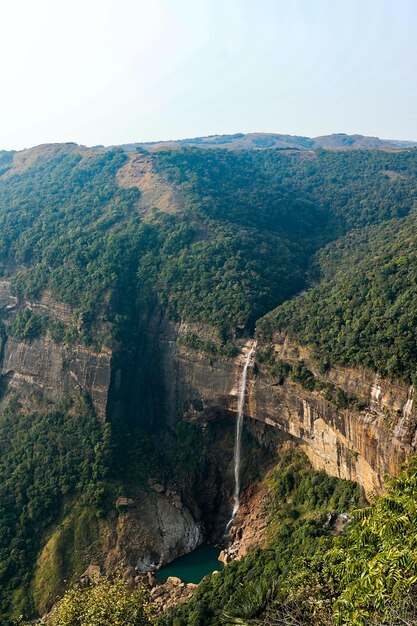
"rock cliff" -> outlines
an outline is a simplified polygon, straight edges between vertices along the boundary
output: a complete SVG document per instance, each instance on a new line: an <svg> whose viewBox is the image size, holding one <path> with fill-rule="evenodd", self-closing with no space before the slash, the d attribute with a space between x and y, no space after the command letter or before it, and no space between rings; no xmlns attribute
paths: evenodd
<svg viewBox="0 0 417 626"><path fill-rule="evenodd" d="M81 393L86 393L90 396L99 417L105 420L111 370L111 351L105 348L98 352L80 343L68 345L56 343L47 335L27 341L6 335L2 340L2 346L0 354L0 376L8 391L14 390L20 393L23 398L30 396L33 404L34 393L38 393L48 402L57 402L67 397L73 397ZM59 320L65 324L72 322L72 314L69 308L53 301L46 292L38 302L18 303L16 298L11 294L10 281L0 280L0 319L10 318L17 309L27 308L42 315Z"/></svg>
<svg viewBox="0 0 417 626"><path fill-rule="evenodd" d="M104 565L106 570L110 571L121 563L134 567L133 575L155 569L196 548L203 541L202 527L196 522L188 509L181 504L181 500L167 493L159 493L152 491L149 493L143 492L127 506L119 506L117 515L109 517L101 533L104 538L103 551L106 556Z"/></svg>
<svg viewBox="0 0 417 626"><path fill-rule="evenodd" d="M329 474L358 481L367 492L381 491L385 474L397 475L401 465L417 446L416 413L413 403L414 389L401 382L385 380L369 370L333 367L323 376L307 351L284 336L277 336L274 345L276 357L290 363L301 361L311 370L317 379L329 384L360 400L365 409L339 408L328 401L320 391L309 392L289 377L282 384L270 379L260 364L249 373L245 409L245 416L279 430L282 435L295 441L303 448L315 468L326 470ZM235 416L237 403L237 386L242 365L241 354L234 359L212 357L205 353L184 347L180 339L192 331L206 340L208 331L203 327L176 326L161 318L154 326L153 347L153 364L155 369L149 373L163 382L165 395L158 407L159 418L171 424L182 418L203 422Z"/></svg>
<svg viewBox="0 0 417 626"><path fill-rule="evenodd" d="M140 322L146 332L140 332L138 345L127 350L120 349L114 353L105 348L98 352L80 343L68 345L56 343L47 335L28 341L5 335L2 339L0 358L3 398L12 390L16 390L28 405L35 404L34 390L51 403L82 393L89 393L100 420L112 419L115 411L125 411L131 420L151 425L153 432L161 428L169 431L181 418L200 424L203 438L205 425L228 424L232 430L237 408L238 385L243 365L244 339L238 341L237 357L222 356L218 341L204 325L173 324L157 312ZM384 474L396 475L402 463L417 446L414 389L398 381L384 380L368 370L334 367L322 374L308 352L284 335L276 335L272 348L276 358L292 364L302 361L317 379L359 399L364 409L336 407L320 390L308 391L289 376L281 381L271 379L260 361L248 370L245 417L261 446L289 441L302 447L315 468L326 470L329 474L358 481L369 492L383 490ZM109 511L100 529L101 554L95 558L106 571L123 561L133 577L144 570L166 563L197 546L207 531L214 537L230 512L226 493L232 478L232 443L228 462L214 469L204 486L205 493L187 495L183 503L153 489ZM47 293L37 302L19 304L11 292L9 281L0 282L0 317L7 322L21 306L60 320L65 324L73 323L70 310L53 302ZM198 337L204 349L190 348L189 335ZM213 507L217 507L218 528L208 519L214 515ZM250 460L247 456L243 463L250 466ZM204 445L218 445L214 440ZM204 519L204 527L198 520Z"/></svg>
<svg viewBox="0 0 417 626"><path fill-rule="evenodd" d="M278 335L274 347L277 357L291 363L302 361L313 373L317 380L328 383L359 399L365 409L338 408L324 398L324 394L318 391L309 392L287 378L282 385L271 382L261 370L250 391L247 410L248 415L285 431L300 443L315 468L326 470L329 474L358 481L368 492L381 491L385 474L397 475L401 465L416 447L416 414L413 404L414 389L400 382L386 380L365 369L333 367L324 375L319 370L306 349L296 345L283 335Z"/></svg>
<svg viewBox="0 0 417 626"><path fill-rule="evenodd" d="M25 395L37 390L52 402L86 391L91 397L98 414L102 419L109 417L109 398L116 399L120 393L134 420L144 423L173 425L181 419L203 422L234 417L237 404L237 386L242 365L241 353L232 359L189 348L185 339L191 334L212 345L217 341L203 325L173 324L156 312L146 323L147 328L135 353L123 360L106 349L97 352L81 344L69 346L54 343L48 336L25 342L9 336L2 340L1 375L11 389L16 389ZM324 375L319 372L307 349L300 347L283 335L275 337L274 350L276 357L290 363L301 361L310 369L318 380L330 383L350 395L359 398L367 409L361 411L333 406L320 391L308 391L289 377L280 384L268 377L261 364L249 373L244 416L279 430L283 437L296 441L308 455L314 467L325 469L328 473L360 482L367 491L381 490L385 474L396 475L402 463L417 446L416 413L413 403L414 390L400 382L385 380L366 369L333 367ZM54 303L46 293L39 302L30 304L33 309L69 322L71 313L67 308ZM9 313L17 304L7 280L0 282L0 313Z"/></svg>

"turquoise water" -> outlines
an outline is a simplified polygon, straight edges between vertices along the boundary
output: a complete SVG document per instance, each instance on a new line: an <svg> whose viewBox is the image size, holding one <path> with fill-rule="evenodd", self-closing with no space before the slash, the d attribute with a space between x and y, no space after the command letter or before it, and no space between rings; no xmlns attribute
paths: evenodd
<svg viewBox="0 0 417 626"><path fill-rule="evenodd" d="M178 558L168 565L161 568L155 575L156 579L160 582L165 582L169 576L176 576L186 583L193 583L198 584L204 576L211 573L216 570L220 571L223 567L223 563L217 560L221 550L208 544L203 544L190 553Z"/></svg>

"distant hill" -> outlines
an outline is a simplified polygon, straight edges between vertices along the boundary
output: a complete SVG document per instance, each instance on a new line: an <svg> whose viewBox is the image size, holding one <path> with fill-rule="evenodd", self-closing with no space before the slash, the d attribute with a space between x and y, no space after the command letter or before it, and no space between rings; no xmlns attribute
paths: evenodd
<svg viewBox="0 0 417 626"><path fill-rule="evenodd" d="M153 142L142 142L122 145L121 147L127 151L132 151L139 147L151 151L188 147L211 148L221 148L234 150L261 149L273 148L287 150L309 150L317 148L334 149L358 149L362 148L381 149L401 149L417 147L417 142L413 141L390 140L356 134L350 135L339 133L312 138L301 136L295 136L283 134L265 133L238 133L229 135L215 135L185 139Z"/></svg>

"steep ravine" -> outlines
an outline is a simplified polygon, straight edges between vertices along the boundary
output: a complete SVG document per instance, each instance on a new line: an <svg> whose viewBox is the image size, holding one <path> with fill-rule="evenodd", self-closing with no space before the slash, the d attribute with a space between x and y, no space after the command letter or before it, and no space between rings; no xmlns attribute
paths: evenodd
<svg viewBox="0 0 417 626"><path fill-rule="evenodd" d="M205 325L173 324L157 311L149 318L140 321L143 331L135 348L97 351L82 344L65 345L54 343L48 336L28 341L9 337L3 341L2 380L7 383L1 402L6 403L10 391L17 391L28 406L36 404L34 389L51 403L82 393L89 394L100 420L126 419L159 434L161 450L174 436L175 426L181 419L195 426L199 444L196 455L203 451L206 459L211 457L198 482L188 482L161 472L161 483L155 480L145 489L137 489L133 497L129 492L114 501L95 533L94 549L85 554L84 564L99 565L105 572L122 563L131 579L150 567L159 566L196 547L204 538L219 539L232 510L233 476L233 434L237 407L238 385L244 359L244 338L237 344L237 356L233 358L190 348L186 340L191 333L207 344L216 345L216 339ZM321 380L330 383L361 400L366 410L336 408L318 391L308 391L290 377L279 381L270 378L264 366L257 361L249 368L244 411L247 440L242 463L242 487L246 489L261 479L276 460L278 449L285 440L302 447L315 469L326 469L329 474L358 481L369 492L382 490L385 473L396 475L402 462L416 447L416 415L413 403L413 389L399 382L386 381L366 370L333 367L324 375L320 373L306 350L282 335L277 335L272 346L276 357L290 363L301 361ZM24 304L68 323L69 311L45 295L39 302ZM11 294L8 280L0 283L0 310L8 316L18 304ZM51 537L40 557L38 567L48 568L57 538L52 528ZM47 610L62 587L57 586L39 599L38 610ZM265 347L258 341L259 352Z"/></svg>
<svg viewBox="0 0 417 626"><path fill-rule="evenodd" d="M105 349L98 353L82 345L67 346L54 344L48 337L25 342L10 338L5 342L1 375L8 380L9 386L25 394L37 388L52 401L84 391L89 393L99 416L110 418L115 411L128 411L130 421L155 426L166 424L172 426L181 419L203 422L235 416L238 378L242 359L239 353L235 359L221 358L183 346L180 339L192 333L206 340L212 340L209 329L202 326L174 325L156 311L150 319L142 320L143 331L136 350L112 354ZM330 474L357 480L368 490L381 489L384 473L396 475L402 462L415 448L415 411L413 407L413 391L400 382L387 381L364 369L333 368L324 376L320 374L305 349L279 335L275 344L276 357L292 363L301 359L316 375L364 401L368 408L362 412L337 408L325 400L321 393L307 391L288 378L282 385L270 380L261 366L249 372L245 416L281 430L282 434L291 436L302 446L315 467L324 468ZM2 281L0 292L0 309L11 308L17 304L10 292L7 281ZM70 314L44 296L37 307L62 318Z"/></svg>
<svg viewBox="0 0 417 626"><path fill-rule="evenodd" d="M385 474L397 475L403 462L416 447L416 413L413 403L413 389L401 382L386 380L366 369L333 367L325 374L321 374L307 350L291 341L284 335L275 336L273 348L277 358L290 363L301 361L313 372L317 379L330 384L361 401L365 409L340 408L326 400L322 392L308 391L290 377L283 381L270 380L262 364L257 363L248 374L245 416L280 431L282 437L296 441L304 450L315 468L326 470L329 474L357 481L369 492L382 489ZM154 328L157 334L153 339L153 362L158 364L158 373L170 402L159 407L159 419L172 424L180 419L195 420L202 423L235 416L237 405L237 386L242 364L241 353L234 359L216 358L201 352L183 347L180 337L192 332L206 339L208 332L204 327L176 326L161 318Z"/></svg>

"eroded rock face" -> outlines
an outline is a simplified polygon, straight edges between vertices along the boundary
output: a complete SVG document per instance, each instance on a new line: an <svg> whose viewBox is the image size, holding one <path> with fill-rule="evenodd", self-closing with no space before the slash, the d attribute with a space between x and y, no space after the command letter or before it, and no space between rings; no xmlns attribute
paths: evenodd
<svg viewBox="0 0 417 626"><path fill-rule="evenodd" d="M105 348L97 352L80 343L69 346L55 343L48 335L27 341L9 336L1 340L0 361L0 376L7 384L7 389L19 391L24 398L35 404L33 397L35 391L48 401L57 402L67 397L75 397L84 392L90 396L98 416L104 421L106 415L106 411L111 375L111 351ZM71 310L63 304L54 302L48 292L44 293L38 302L27 302L20 306L10 290L10 280L0 280L0 318L8 319L18 307L30 309L37 313L59 320L66 325L74 321Z"/></svg>
<svg viewBox="0 0 417 626"><path fill-rule="evenodd" d="M267 530L272 517L274 497L269 483L270 473L266 477L262 482L253 485L242 494L240 506L239 510L236 515L230 528L228 539L224 548L220 554L219 560L226 564L233 560L238 560L244 557L252 550L257 547L263 547L266 543L268 539Z"/></svg>
<svg viewBox="0 0 417 626"><path fill-rule="evenodd" d="M198 585L191 583L186 584L176 577L169 577L165 583L153 586L150 591L152 600L152 604L154 608L158 613L162 613L172 606L176 606L189 600L192 596L198 586Z"/></svg>
<svg viewBox="0 0 417 626"><path fill-rule="evenodd" d="M319 394L310 394L298 385L288 381L278 386L271 385L261 374L249 397L249 415L255 419L260 419L269 425L280 429L292 436L300 445L309 458L314 468L325 470L328 474L360 482L368 491L381 490L386 465L391 465L392 474L396 473L398 458L394 459L388 449L388 431L380 430L378 418L370 412L360 412L337 409L324 400ZM387 462L388 453L391 460Z"/></svg>
<svg viewBox="0 0 417 626"><path fill-rule="evenodd" d="M337 408L325 400L320 392L308 392L299 385L287 379L283 385L274 385L261 373L249 392L248 415L284 430L293 436L301 445L309 457L314 467L325 470L330 474L359 481L368 491L381 491L385 474L397 475L401 465L416 448L416 414L413 404L414 390L401 383L385 380L366 369L334 367L325 375L320 374L306 349L296 346L284 336L277 336L275 346L277 357L290 362L302 359L317 378L334 384L350 395L358 397L367 407L362 411Z"/></svg>
<svg viewBox="0 0 417 626"><path fill-rule="evenodd" d="M133 567L136 574L156 569L180 556L193 550L203 541L203 534L200 524L195 521L189 509L185 507L177 508L171 497L155 492L143 492L136 500L136 506L130 505L128 509L119 512L116 519L115 514L106 521L102 530L102 535L104 539L103 552L105 556L105 571L110 571L120 563Z"/></svg>
<svg viewBox="0 0 417 626"><path fill-rule="evenodd" d="M53 402L85 391L90 395L99 416L104 420L108 414L109 398L123 397L123 407L128 407L134 420L150 425L152 429L164 424L173 425L181 419L203 422L235 417L237 404L238 387L242 366L242 355L233 359L214 356L189 348L185 339L192 333L205 342L218 342L205 325L173 324L156 312L151 318L144 320L144 331L135 356L118 368L117 360L107 348L98 353L82 345L67 346L56 344L47 336L28 342L9 337L1 342L1 374L11 387L29 396L35 389ZM324 469L330 474L359 481L367 491L381 490L385 473L396 476L402 463L417 447L417 415L414 404L414 389L399 382L388 381L363 368L332 367L325 376L318 371L307 350L293 343L285 335L276 335L274 348L277 357L291 363L302 360L315 376L342 389L348 394L357 397L368 407L362 411L338 408L329 403L320 392L308 392L289 378L281 385L269 379L260 367L249 371L244 415L273 427L300 444L315 467ZM61 304L55 304L46 292L38 302L26 304L38 312L53 316L65 323L71 322L71 311ZM6 279L0 282L0 314L7 316L17 305Z"/></svg>
<svg viewBox="0 0 417 626"><path fill-rule="evenodd" d="M99 353L95 353L84 347L79 345L69 347L57 344L47 337L26 342L9 337L5 343L1 373L8 382L8 388L16 389L26 395L37 391L43 394L48 400L59 401L66 397L73 397L83 392L87 392L91 397L97 413L101 418L105 418L107 400L110 378L110 351L104 349Z"/></svg>
<svg viewBox="0 0 417 626"><path fill-rule="evenodd" d="M292 363L301 359L317 378L335 385L350 395L359 398L366 406L366 410L344 409L338 408L326 400L320 392L308 392L300 385L288 379L281 385L269 379L260 367L249 371L245 407L245 417L260 421L277 429L299 443L316 469L323 469L332 475L357 481L369 492L382 490L385 474L397 475L403 462L417 447L417 415L414 405L414 389L399 382L385 380L366 369L334 367L325 375L320 374L306 349L291 343L286 336L276 336L275 348L277 357ZM162 399L158 407L160 419L172 424L182 418L201 421L234 417L236 412L238 384L242 366L242 358L230 359L211 358L206 354L184 347L181 336L191 331L189 327L175 326L162 320L154 326L153 347L154 362L158 363L158 379L163 387ZM207 328L193 327L192 331L207 340Z"/></svg>
<svg viewBox="0 0 417 626"><path fill-rule="evenodd" d="M144 325L141 344L138 349L135 363L129 366L136 373L130 385L131 393L130 405L135 406L135 418L138 422L151 424L155 427L165 424L173 425L183 418L205 420L221 418L230 413L230 406L235 400L231 392L235 377L235 365L233 360L214 358L205 353L188 349L182 345L182 340L191 332L206 340L212 339L205 325L175 325L156 312Z"/></svg>

